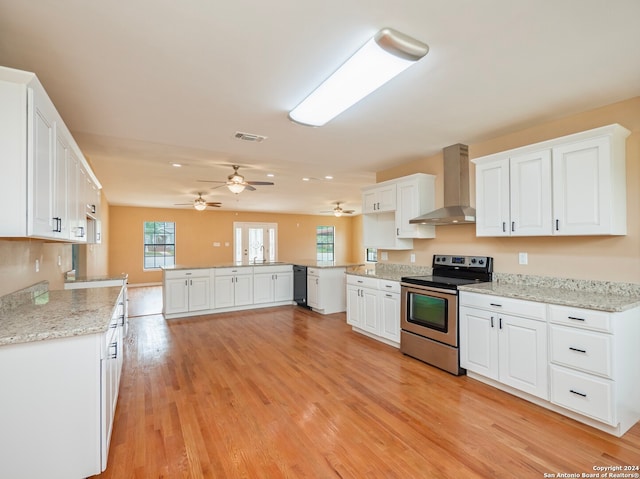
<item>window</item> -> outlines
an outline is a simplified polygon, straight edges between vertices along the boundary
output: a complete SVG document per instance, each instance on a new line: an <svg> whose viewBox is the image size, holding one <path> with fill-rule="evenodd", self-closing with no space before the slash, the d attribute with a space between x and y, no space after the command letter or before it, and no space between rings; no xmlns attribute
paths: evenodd
<svg viewBox="0 0 640 479"><path fill-rule="evenodd" d="M175 265L175 222L144 222L144 269L156 269L165 266L171 266Z"/></svg>
<svg viewBox="0 0 640 479"><path fill-rule="evenodd" d="M375 248L367 248L366 251L366 261L369 262L377 262L377 249Z"/></svg>
<svg viewBox="0 0 640 479"><path fill-rule="evenodd" d="M334 247L335 235L333 226L317 226L316 235L316 257L317 261L334 261Z"/></svg>

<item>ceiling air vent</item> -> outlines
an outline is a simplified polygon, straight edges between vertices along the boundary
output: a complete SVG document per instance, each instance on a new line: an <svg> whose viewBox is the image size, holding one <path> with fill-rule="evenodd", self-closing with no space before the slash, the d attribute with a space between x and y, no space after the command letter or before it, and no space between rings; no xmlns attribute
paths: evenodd
<svg viewBox="0 0 640 479"><path fill-rule="evenodd" d="M264 141L268 137L260 135L236 131L234 137L237 139L254 142L260 142Z"/></svg>

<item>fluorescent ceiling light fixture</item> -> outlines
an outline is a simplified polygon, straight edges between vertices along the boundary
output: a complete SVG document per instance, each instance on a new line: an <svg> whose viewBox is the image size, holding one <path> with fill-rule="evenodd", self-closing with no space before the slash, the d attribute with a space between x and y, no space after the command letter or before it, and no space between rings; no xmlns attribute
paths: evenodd
<svg viewBox="0 0 640 479"><path fill-rule="evenodd" d="M289 113L289 118L298 123L309 126L322 126L419 60L427 54L429 47L425 44L408 36L389 28L381 30L352 56L313 92Z"/></svg>

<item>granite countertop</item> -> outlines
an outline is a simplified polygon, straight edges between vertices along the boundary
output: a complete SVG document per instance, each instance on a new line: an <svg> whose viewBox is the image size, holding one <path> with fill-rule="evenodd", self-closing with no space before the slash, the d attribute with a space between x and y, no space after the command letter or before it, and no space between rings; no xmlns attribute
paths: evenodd
<svg viewBox="0 0 640 479"><path fill-rule="evenodd" d="M323 262L307 260L301 260L303 261L285 262L281 261L273 262L244 263L232 262L214 263L216 264L189 266L191 265L181 265L167 266L161 269L166 270L204 269L209 269L233 267L242 267L251 266L255 267L285 265L298 265L317 268L347 268L361 266L363 263L339 262Z"/></svg>
<svg viewBox="0 0 640 479"><path fill-rule="evenodd" d="M5 304L0 310L0 346L5 345L76 336L106 332L117 304L117 300L123 287L100 288L46 291L31 295L29 299L18 304Z"/></svg>
<svg viewBox="0 0 640 479"><path fill-rule="evenodd" d="M403 276L420 276L429 275L433 272L431 267L412 264L411 265L388 263L378 263L374 265L364 266L364 265L347 271L348 274L393 281L400 281Z"/></svg>
<svg viewBox="0 0 640 479"><path fill-rule="evenodd" d="M114 276L80 276L65 278L65 283L95 282L108 281L124 281L128 278L128 274L124 273L123 274Z"/></svg>
<svg viewBox="0 0 640 479"><path fill-rule="evenodd" d="M546 303L574 307L611 312L620 312L640 306L640 295L629 293L623 286L618 290L606 286L597 291L597 282L592 282L596 288L574 289L568 284L556 286L545 284L537 285L498 281L487 283L482 283L460 286L459 290L471 292ZM603 286L612 284L602 282Z"/></svg>

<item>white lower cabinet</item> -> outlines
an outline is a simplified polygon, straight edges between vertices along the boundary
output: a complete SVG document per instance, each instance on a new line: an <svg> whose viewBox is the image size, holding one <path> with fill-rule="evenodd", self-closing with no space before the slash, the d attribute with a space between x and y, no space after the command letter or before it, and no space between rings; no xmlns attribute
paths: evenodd
<svg viewBox="0 0 640 479"><path fill-rule="evenodd" d="M123 352L122 315L126 313L122 291L105 332L0 346L0 377L2 404L0 411L0 449L3 455L0 461L0 477L16 479L46 478L51 479L78 479L96 475L105 470L119 389Z"/></svg>
<svg viewBox="0 0 640 479"><path fill-rule="evenodd" d="M313 268L311 267L307 269L307 305L317 312L323 314L331 314L339 312L344 312L346 309L345 286L345 267L329 268Z"/></svg>
<svg viewBox="0 0 640 479"><path fill-rule="evenodd" d="M163 304L165 314L172 314L198 311L202 311L210 309L210 269L194 269L192 270L186 270L164 271Z"/></svg>
<svg viewBox="0 0 640 479"><path fill-rule="evenodd" d="M474 298L471 293L460 293L460 337L461 367L530 394L548 400L547 359L547 332L546 315L528 301L511 300L507 302L500 298L484 295Z"/></svg>
<svg viewBox="0 0 640 479"><path fill-rule="evenodd" d="M235 267L233 268L216 268L214 289L215 293L215 301L216 308L222 308L249 305L253 304L253 279L254 267Z"/></svg>
<svg viewBox="0 0 640 479"><path fill-rule="evenodd" d="M293 301L293 265L278 265L276 266L263 266L255 270L253 277L253 304L270 303L288 301Z"/></svg>
<svg viewBox="0 0 640 479"><path fill-rule="evenodd" d="M640 419L640 349L637 344L640 333L640 307L620 312L607 312L520 300L461 291L460 296L460 342L461 366L467 369L469 376L482 380L514 394L525 393L521 397L614 435L621 436Z"/></svg>
<svg viewBox="0 0 640 479"><path fill-rule="evenodd" d="M363 332L372 337L398 347L400 338L400 282L392 281L347 274L347 323L359 332Z"/></svg>

